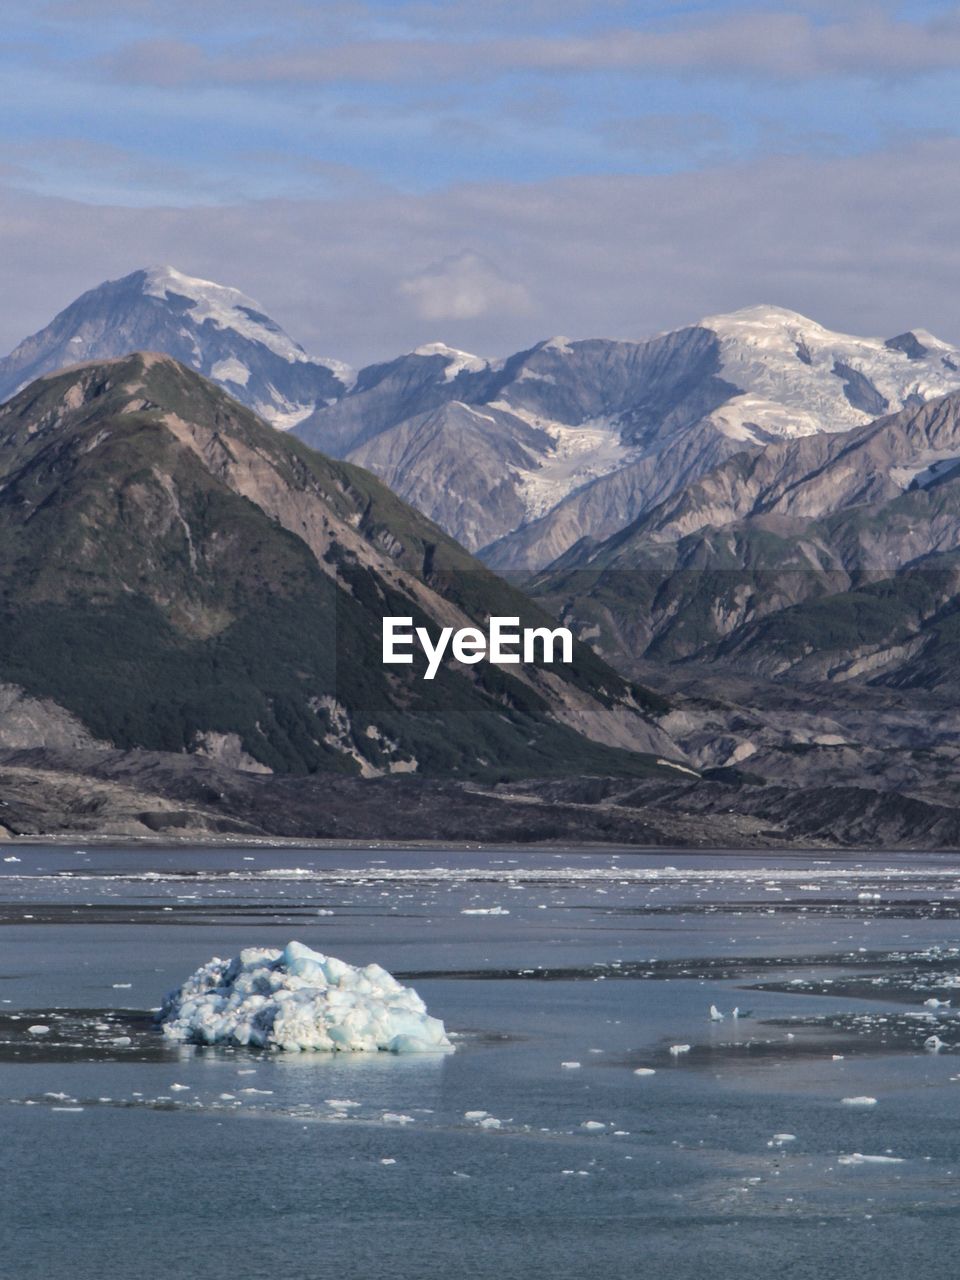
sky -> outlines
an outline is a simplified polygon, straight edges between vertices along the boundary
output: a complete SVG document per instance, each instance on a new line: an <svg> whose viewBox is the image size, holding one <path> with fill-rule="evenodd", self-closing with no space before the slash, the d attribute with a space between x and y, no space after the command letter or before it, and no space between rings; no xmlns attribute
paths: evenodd
<svg viewBox="0 0 960 1280"><path fill-rule="evenodd" d="M0 351L8 350L88 287L159 262L245 290L310 351L360 365L439 340L488 356L500 356L552 335L637 338L761 301L792 308L834 328L885 336L918 326L960 343L955 297L960 252L960 6L947 3L813 2L509 0L4 0L0 76Z"/></svg>

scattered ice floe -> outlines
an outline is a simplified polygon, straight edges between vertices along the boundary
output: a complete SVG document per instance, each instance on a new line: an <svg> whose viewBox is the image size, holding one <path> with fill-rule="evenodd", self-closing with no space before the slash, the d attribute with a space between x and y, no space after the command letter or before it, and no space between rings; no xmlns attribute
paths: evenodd
<svg viewBox="0 0 960 1280"><path fill-rule="evenodd" d="M176 1041L206 1044L225 1043L290 1051L364 1051L385 1050L397 1053L442 1051L453 1049L442 1022L428 1014L420 997L375 963L360 968L319 953L294 940L283 949L248 948L232 959L211 959L165 999L159 1016L165 1035Z"/></svg>
<svg viewBox="0 0 960 1280"><path fill-rule="evenodd" d="M845 1154L838 1157L837 1163L841 1165L887 1164L897 1164L904 1163L903 1158L886 1155L867 1155L860 1153Z"/></svg>

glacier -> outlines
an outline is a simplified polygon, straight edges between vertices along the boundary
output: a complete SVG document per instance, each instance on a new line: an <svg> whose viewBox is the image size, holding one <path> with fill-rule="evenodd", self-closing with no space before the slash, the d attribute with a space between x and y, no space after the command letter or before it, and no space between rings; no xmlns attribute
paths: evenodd
<svg viewBox="0 0 960 1280"><path fill-rule="evenodd" d="M421 998L377 964L356 967L293 940L284 949L248 948L232 959L213 958L167 996L158 1015L165 1036L175 1041L205 1045L228 1044L287 1051L362 1052L382 1050L397 1053L452 1051L453 1047L442 1021L429 1015Z"/></svg>

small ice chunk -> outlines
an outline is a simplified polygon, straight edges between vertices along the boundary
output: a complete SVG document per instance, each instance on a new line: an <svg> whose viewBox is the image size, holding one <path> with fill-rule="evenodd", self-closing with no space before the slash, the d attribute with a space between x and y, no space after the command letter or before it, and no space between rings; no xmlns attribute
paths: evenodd
<svg viewBox="0 0 960 1280"><path fill-rule="evenodd" d="M414 1117L402 1113L384 1112L381 1117L382 1121L385 1123L405 1125L415 1123Z"/></svg>
<svg viewBox="0 0 960 1280"><path fill-rule="evenodd" d="M577 1069L581 1067L581 1063L578 1061L565 1061L560 1064L563 1069Z"/></svg>
<svg viewBox="0 0 960 1280"><path fill-rule="evenodd" d="M601 1122L593 1120L587 1120L582 1122L581 1123L580 1128L588 1131L598 1131L605 1130L607 1126L606 1126L605 1122Z"/></svg>
<svg viewBox="0 0 960 1280"><path fill-rule="evenodd" d="M42 1035L49 1034L51 1029L48 1025L42 1024L33 1024L27 1028L28 1032L33 1035Z"/></svg>
<svg viewBox="0 0 960 1280"><path fill-rule="evenodd" d="M487 1117L490 1113L485 1110L469 1110L464 1113L464 1118L470 1120L479 1121Z"/></svg>
<svg viewBox="0 0 960 1280"><path fill-rule="evenodd" d="M881 1155L867 1155L860 1153L852 1153L848 1155L839 1155L837 1163L843 1165L882 1164L898 1164L904 1162L903 1158Z"/></svg>
<svg viewBox="0 0 960 1280"><path fill-rule="evenodd" d="M854 1096L841 1099L843 1105L859 1107L868 1107L877 1105L877 1099L869 1096Z"/></svg>
<svg viewBox="0 0 960 1280"><path fill-rule="evenodd" d="M170 1092L181 1091L188 1091L192 1087L179 1083L174 1083L169 1086Z"/></svg>
<svg viewBox="0 0 960 1280"><path fill-rule="evenodd" d="M502 1126L502 1121L495 1117L487 1115L484 1119L480 1121L480 1127L486 1129L500 1129Z"/></svg>
<svg viewBox="0 0 960 1280"><path fill-rule="evenodd" d="M710 1020L716 1022L721 1022L724 1020L725 1016L718 1008L715 1004L711 1004L709 1011Z"/></svg>
<svg viewBox="0 0 960 1280"><path fill-rule="evenodd" d="M692 1046L688 1044L675 1044L669 1047L670 1054L676 1057L690 1052Z"/></svg>
<svg viewBox="0 0 960 1280"><path fill-rule="evenodd" d="M637 1076L651 1076L656 1073L655 1069L643 1067L634 1069L633 1074Z"/></svg>
<svg viewBox="0 0 960 1280"><path fill-rule="evenodd" d="M923 1048L929 1052L938 1052L942 1049L948 1047L946 1043L938 1035L932 1035L923 1041Z"/></svg>

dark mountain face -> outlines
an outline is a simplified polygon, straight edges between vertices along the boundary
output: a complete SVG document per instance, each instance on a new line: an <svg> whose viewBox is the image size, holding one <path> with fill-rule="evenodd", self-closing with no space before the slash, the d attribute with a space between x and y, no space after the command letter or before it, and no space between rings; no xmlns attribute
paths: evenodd
<svg viewBox="0 0 960 1280"><path fill-rule="evenodd" d="M463 626L500 613L538 626L549 619L363 470L330 460L271 428L215 386L166 356L141 354L63 371L33 383L0 410L0 533L6 553L0 568L0 681L64 707L97 740L126 748L201 752L251 769L489 776L596 769L633 772L657 767L644 752L679 754L647 717L660 703L606 668L587 647L579 648L570 667L442 666L435 681L421 680L423 665L385 668L381 660L381 618L390 614L410 616L433 633L442 625Z"/></svg>
<svg viewBox="0 0 960 1280"><path fill-rule="evenodd" d="M86 361L116 358L138 350L162 351L227 388L234 397L282 427L310 413L317 404L342 394L352 375L338 362L312 359L248 298L237 290L189 277L169 267L137 271L119 280L108 282L86 293L59 314L47 327L23 342L0 363L0 401L7 398L40 375Z"/></svg>
<svg viewBox="0 0 960 1280"><path fill-rule="evenodd" d="M625 670L639 670L644 660L725 664L764 677L848 681L930 688L956 680L953 653L960 579L960 395L951 395L839 436L813 437L776 446L755 457L736 457L604 543L581 543L539 580L537 590L597 639L600 650Z"/></svg>

